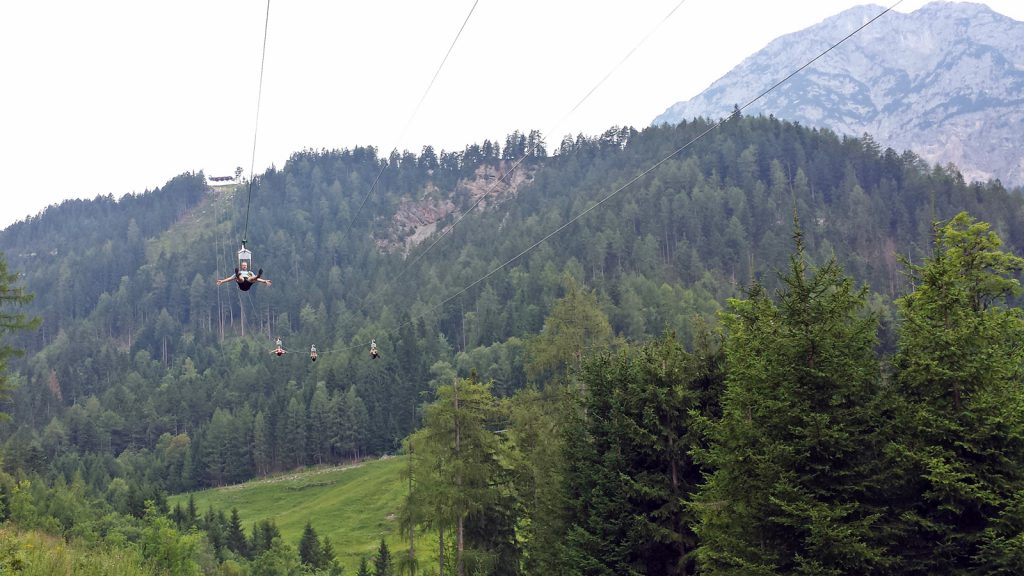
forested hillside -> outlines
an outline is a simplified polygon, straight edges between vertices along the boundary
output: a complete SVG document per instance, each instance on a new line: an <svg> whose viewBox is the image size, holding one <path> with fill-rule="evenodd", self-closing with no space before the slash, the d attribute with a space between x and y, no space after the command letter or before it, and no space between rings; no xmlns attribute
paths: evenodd
<svg viewBox="0 0 1024 576"><path fill-rule="evenodd" d="M0 425L4 470L49 486L74 484L121 512L144 517L145 503L164 494L232 483L305 465L341 462L423 445L431 458L430 426L444 419L439 399L459 405L459 378L483 407L535 384L535 401L523 401L510 413L485 407L478 417L490 427L556 418L559 430L581 414L533 414L530 405L564 405L554 397L567 374L614 397L619 383L644 381L622 357L587 358L609 348L645 350L652 365L677 344L671 339L644 349L641 343L673 332L682 349L703 349L713 358L719 317L728 299L747 294L754 309L733 308L727 324L739 335L753 329L775 290L794 290L792 255L823 265L831 260L867 291L844 303L852 319L863 306L881 325L856 333L858 360L898 350L895 300L915 288L900 257L914 265L933 255L934 223L964 211L989 224L1012 254L1024 246L1024 201L998 184L966 184L954 167L930 167L911 152L883 151L869 138L846 138L768 117L736 118L687 145L711 125L702 121L644 129L614 128L599 136L566 138L549 154L539 134L517 134L455 152L380 155L373 149L303 151L237 189L209 189L202 174L183 174L157 190L129 197L67 202L0 232L0 250L34 300L23 310L42 318L40 329L12 334L7 340L28 353L12 363L16 388L0 409L13 417ZM655 396L644 401L678 410L677 419L699 405L715 418L723 381L718 367L693 368L681 355L676 359L706 397L670 405ZM601 455L601 421L579 422L580 460L568 472L578 489L588 486ZM243 236L271 284L244 292L214 281L231 274ZM512 520L500 514L474 541L496 557L518 558ZM435 234L416 244L394 216L408 206L441 206ZM700 535L725 543L736 528L706 520ZM702 494L707 503L737 487L735 477L724 476ZM597 535L577 532L573 554L598 554ZM731 471L731 456L712 448L703 457L706 466ZM573 512L581 522L606 514L590 501ZM726 436L738 413L734 403L713 433ZM586 415L620 409L588 396ZM702 551L710 565L746 551ZM841 395L869 393L876 382L867 377ZM543 441L523 435L521 426L514 442L543 451ZM552 559L535 549L526 553L537 568ZM494 456L493 474L515 457ZM479 440L482 453L497 454L492 440ZM382 354L374 361L366 351L373 338ZM277 336L289 353L270 354ZM863 427L863 413L842 416ZM666 573L651 559L645 573ZM316 363L307 354L312 343L321 351ZM856 474L877 474L858 461ZM510 500L485 509L512 510ZM621 440L636 449L642 435ZM536 518L532 530L552 529Z"/></svg>

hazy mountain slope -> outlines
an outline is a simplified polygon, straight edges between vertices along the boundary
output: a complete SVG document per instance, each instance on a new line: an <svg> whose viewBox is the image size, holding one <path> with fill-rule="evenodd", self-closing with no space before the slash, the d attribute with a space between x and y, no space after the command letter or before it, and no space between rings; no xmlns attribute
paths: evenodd
<svg viewBox="0 0 1024 576"><path fill-rule="evenodd" d="M672 330L685 342L693 339L698 316L712 323L723 302L756 278L773 290L791 252L794 208L800 216L807 257L818 263L834 256L852 276L886 299L910 289L896 255L920 261L932 238L931 222L965 210L991 224L1012 250L1024 245L1024 199L994 183L967 186L958 173L860 140L775 119L745 117L710 131L705 120L644 129L614 128L601 135L563 141L555 155L537 154L522 164L523 180L469 212L444 238L438 238L474 203L482 183L518 152L462 153L382 159L369 149L297 152L282 168L257 176L250 213L245 192L210 191L198 175L184 175L140 197L76 202L0 231L0 249L36 300L24 309L43 318L41 329L10 339L28 353L13 363L17 390L1 407L13 417L0 425L4 465L47 474L51 465L73 472L87 456L112 474L135 478L141 489L179 491L246 480L257 474L390 452L418 425L418 406L431 397L438 366L493 382L496 393L506 396L526 385L524 342L541 331L554 302L561 298L567 274L594 292L616 335L635 342ZM273 284L245 292L213 282L229 273L248 216L248 245ZM434 235L416 245L407 207L426 200L417 215L437 219ZM268 352L277 335L293 353L279 359ZM305 425L313 413L332 414L332 427ZM366 346L375 337L383 356L370 361ZM358 435L323 437L326 429L359 430ZM313 343L324 353L315 364L304 353ZM705 131L706 135L680 155L673 153ZM103 475L82 474L105 490ZM432 212L430 207L450 204L458 210Z"/></svg>

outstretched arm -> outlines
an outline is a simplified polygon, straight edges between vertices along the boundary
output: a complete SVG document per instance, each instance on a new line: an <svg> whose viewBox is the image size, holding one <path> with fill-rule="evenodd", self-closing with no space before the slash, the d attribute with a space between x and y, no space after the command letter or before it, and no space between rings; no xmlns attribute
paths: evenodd
<svg viewBox="0 0 1024 576"><path fill-rule="evenodd" d="M233 275L227 277L223 279L219 279L216 281L216 285L219 286L226 282L233 280L237 277L233 273Z"/></svg>
<svg viewBox="0 0 1024 576"><path fill-rule="evenodd" d="M272 285L272 282L268 279L260 278L256 278L255 281L258 282L267 284L268 286Z"/></svg>

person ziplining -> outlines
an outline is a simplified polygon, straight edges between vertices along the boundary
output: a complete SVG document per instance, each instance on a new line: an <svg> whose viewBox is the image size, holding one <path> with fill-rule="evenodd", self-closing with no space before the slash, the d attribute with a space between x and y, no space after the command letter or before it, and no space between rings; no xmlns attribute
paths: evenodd
<svg viewBox="0 0 1024 576"><path fill-rule="evenodd" d="M245 248L244 243L242 248L238 253L238 264L233 275L227 277L216 281L217 286L233 280L237 283L240 290L247 291L254 285L258 283L263 283L269 286L273 283L268 279L262 278L263 271L261 267L255 274L250 270L251 260L251 252Z"/></svg>
<svg viewBox="0 0 1024 576"><path fill-rule="evenodd" d="M287 353L287 350L283 348L283 343L281 338L277 337L275 344L275 348L269 351L279 357Z"/></svg>

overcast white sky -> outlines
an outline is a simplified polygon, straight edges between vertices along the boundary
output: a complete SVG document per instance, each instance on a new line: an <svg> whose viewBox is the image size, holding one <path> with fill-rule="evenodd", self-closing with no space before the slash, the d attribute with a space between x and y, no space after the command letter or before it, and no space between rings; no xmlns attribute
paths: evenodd
<svg viewBox="0 0 1024 576"><path fill-rule="evenodd" d="M474 0L276 0L271 3L255 159L257 174L298 150L374 145L384 154L395 148L419 152L425 144L452 151L487 138L501 141L512 131L542 130L552 150L566 133L598 134L614 125L645 126L672 104L695 96L745 58L778 36L805 28L860 2L852 0L687 0L665 21L679 0L479 0L443 69L417 109L434 73L474 4ZM252 159L266 2L262 0L180 0L159 2L51 0L0 3L0 228L68 198L91 198L101 194L121 195L159 187L176 174L203 169L209 175L229 174L240 165L248 176ZM1024 0L985 0L984 5L1018 20L1024 20ZM924 0L905 0L895 9L908 13L925 4ZM611 71L611 75L575 111L571 110Z"/></svg>

